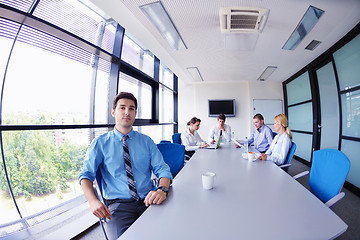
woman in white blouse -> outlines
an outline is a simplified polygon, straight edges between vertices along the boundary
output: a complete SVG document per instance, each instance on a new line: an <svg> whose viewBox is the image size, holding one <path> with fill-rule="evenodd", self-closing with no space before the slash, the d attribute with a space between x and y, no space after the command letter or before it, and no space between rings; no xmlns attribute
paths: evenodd
<svg viewBox="0 0 360 240"><path fill-rule="evenodd" d="M220 135L221 137L222 135L222 141L226 142L230 142L231 140L231 127L225 123L226 118L224 114L220 113L217 118L218 124L212 127L210 130L208 138L208 142L213 143L217 141Z"/></svg>
<svg viewBox="0 0 360 240"><path fill-rule="evenodd" d="M195 117L194 117L187 123L187 127L186 131L181 134L181 139L182 143L185 147L185 154L191 157L197 149L209 146L208 144L204 143L204 142L200 136L197 131L200 127L200 124L201 120Z"/></svg>
<svg viewBox="0 0 360 240"><path fill-rule="evenodd" d="M278 114L274 119L274 127L276 132L278 132L278 133L273 140L268 150L259 157L262 160L269 160L273 162L278 165L279 165L283 164L285 160L289 150L291 146L291 141L292 137L291 132L288 126L288 122L287 117L283 114Z"/></svg>

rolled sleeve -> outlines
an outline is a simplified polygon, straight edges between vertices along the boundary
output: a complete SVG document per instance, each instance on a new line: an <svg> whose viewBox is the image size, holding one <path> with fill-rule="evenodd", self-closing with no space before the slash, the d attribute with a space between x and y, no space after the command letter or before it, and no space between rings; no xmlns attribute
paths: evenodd
<svg viewBox="0 0 360 240"><path fill-rule="evenodd" d="M87 179L91 181L92 183L95 179L97 170L102 158L97 150L100 146L99 147L100 143L97 140L99 139L94 139L94 140L91 144L86 154L84 163L78 179L79 184L80 184L82 179Z"/></svg>

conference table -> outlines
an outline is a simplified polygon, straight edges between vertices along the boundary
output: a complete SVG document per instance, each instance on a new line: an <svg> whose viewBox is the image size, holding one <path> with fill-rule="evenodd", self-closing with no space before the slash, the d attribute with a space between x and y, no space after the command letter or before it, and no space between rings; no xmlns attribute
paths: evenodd
<svg viewBox="0 0 360 240"><path fill-rule="evenodd" d="M348 226L336 214L304 187L284 171L272 162L257 160L251 163L242 157L243 149L229 144L223 146L219 149L199 149L174 179L167 198L161 205L152 205L142 215L119 239L124 240L155 239L169 239L174 240L197 239L212 240L229 239L299 239L303 240L318 239L333 239L345 232ZM202 174L206 172L212 172L216 173L215 187L209 191L202 188Z"/></svg>

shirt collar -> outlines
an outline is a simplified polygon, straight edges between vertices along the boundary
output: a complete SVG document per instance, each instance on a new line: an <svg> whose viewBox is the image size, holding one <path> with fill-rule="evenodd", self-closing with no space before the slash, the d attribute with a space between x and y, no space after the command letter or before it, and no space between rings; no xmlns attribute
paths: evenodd
<svg viewBox="0 0 360 240"><path fill-rule="evenodd" d="M262 127L261 127L257 129L259 133L260 132L264 129L265 124L263 124Z"/></svg>
<svg viewBox="0 0 360 240"><path fill-rule="evenodd" d="M189 130L190 127L187 127L186 132L190 134L191 134L190 132L190 128Z"/></svg>
<svg viewBox="0 0 360 240"><path fill-rule="evenodd" d="M114 130L113 131L115 136L119 138L121 141L124 135L121 133L114 127ZM127 134L129 139L133 139L132 138L134 134L134 130L133 129Z"/></svg>

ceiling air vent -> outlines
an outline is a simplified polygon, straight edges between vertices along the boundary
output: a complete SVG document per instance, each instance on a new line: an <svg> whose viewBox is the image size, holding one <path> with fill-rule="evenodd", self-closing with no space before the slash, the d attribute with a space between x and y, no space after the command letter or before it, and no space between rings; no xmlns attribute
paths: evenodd
<svg viewBox="0 0 360 240"><path fill-rule="evenodd" d="M311 50L311 51L315 49L321 42L322 41L313 40L304 48L307 50Z"/></svg>
<svg viewBox="0 0 360 240"><path fill-rule="evenodd" d="M262 31L264 27L268 17L269 11L268 9L264 9L245 7L224 7L219 10L220 23L221 33L257 33Z"/></svg>

